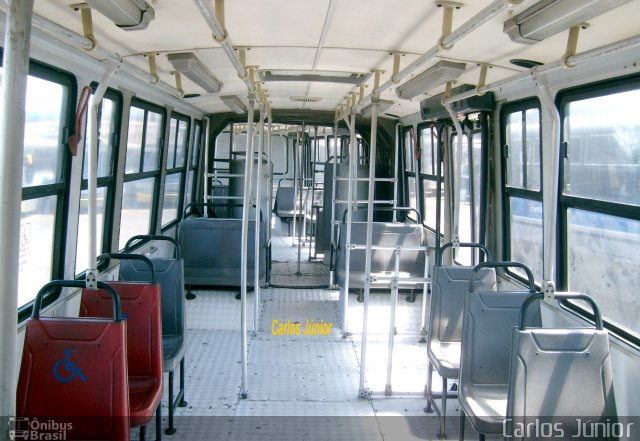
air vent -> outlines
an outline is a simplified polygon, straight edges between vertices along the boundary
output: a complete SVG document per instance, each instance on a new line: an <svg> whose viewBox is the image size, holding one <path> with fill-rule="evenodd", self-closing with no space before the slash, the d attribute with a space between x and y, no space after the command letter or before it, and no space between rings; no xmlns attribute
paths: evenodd
<svg viewBox="0 0 640 441"><path fill-rule="evenodd" d="M321 101L321 97L317 97L299 96L291 96L290 99L295 102L304 102L306 103L317 102Z"/></svg>

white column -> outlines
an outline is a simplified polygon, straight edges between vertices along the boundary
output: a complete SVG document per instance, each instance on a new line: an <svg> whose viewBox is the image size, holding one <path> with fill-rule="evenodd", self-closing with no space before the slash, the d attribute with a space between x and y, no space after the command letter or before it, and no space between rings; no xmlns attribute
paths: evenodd
<svg viewBox="0 0 640 441"><path fill-rule="evenodd" d="M15 415L16 388L17 328L18 287L22 173L23 165L27 75L29 66L29 51L33 0L10 0L8 10L4 46L4 60L2 84L2 110L0 117L0 252L3 289L0 293L0 355L0 415L5 416ZM0 432L8 440L8 427L1 427Z"/></svg>

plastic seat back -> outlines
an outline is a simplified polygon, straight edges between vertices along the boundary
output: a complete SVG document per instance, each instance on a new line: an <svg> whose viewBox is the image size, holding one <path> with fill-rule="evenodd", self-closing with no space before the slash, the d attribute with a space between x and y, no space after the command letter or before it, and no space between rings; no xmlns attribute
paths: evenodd
<svg viewBox="0 0 640 441"><path fill-rule="evenodd" d="M561 423L565 438L577 438L580 434L576 417L594 424L615 421L616 415L608 334L604 329L599 310L593 299L583 294L571 293L556 293L555 298L559 300L576 299L588 302L594 310L595 328L575 328L557 329L527 328L526 322L522 318L518 327L512 331L512 351L507 414L510 430L515 439L520 439L526 424L542 419L551 424ZM521 317L525 316L530 303L544 297L541 293L530 297L522 307ZM598 439L608 439L606 432L598 433Z"/></svg>
<svg viewBox="0 0 640 441"><path fill-rule="evenodd" d="M115 292L103 282L97 282L108 298L109 308L104 318L52 318L39 316L43 295L58 287L84 288L85 281L54 281L44 286L39 292L34 305L32 317L26 324L25 339L17 391L17 417L38 418L41 422L52 420L67 427L64 439L101 440L130 440L129 399L126 357L126 322L122 320L119 300ZM63 436L55 431L42 433L42 439L61 439L52 436Z"/></svg>
<svg viewBox="0 0 640 441"><path fill-rule="evenodd" d="M171 242L175 251L174 258L149 258L153 266L155 277L161 288L162 329L165 364L168 356L179 357L184 353L185 319L185 307L183 263L180 257L180 248L175 239L166 236L144 235L131 237L125 246L125 252L129 251L133 243L137 240L163 240ZM127 259L120 262L120 278L124 281L150 281L151 273L145 261Z"/></svg>
<svg viewBox="0 0 640 441"><path fill-rule="evenodd" d="M520 309L530 294L536 292L533 276L527 267L517 262L492 262L481 264L475 267L465 299L460 363L459 390L460 403L475 427L482 433L500 433L502 421L506 415L506 405L509 377L510 350L512 329L518 325L520 316ZM524 269L529 278L529 289L525 291L475 291L474 276L483 268L496 268L498 267L518 267ZM539 306L529 309L526 319L526 324L533 325L539 322ZM473 407L468 403L474 403L477 407Z"/></svg>
<svg viewBox="0 0 640 441"><path fill-rule="evenodd" d="M131 282L108 282L109 286L116 291L120 298L123 316L127 322L127 360L130 394L131 426L144 425L152 416L162 396L163 362L160 285L156 283L152 264L146 257L135 254L108 254L109 257L120 259L133 259L146 261L151 275L151 283ZM107 293L103 290L93 291L83 290L81 301L81 315L104 317L111 306Z"/></svg>

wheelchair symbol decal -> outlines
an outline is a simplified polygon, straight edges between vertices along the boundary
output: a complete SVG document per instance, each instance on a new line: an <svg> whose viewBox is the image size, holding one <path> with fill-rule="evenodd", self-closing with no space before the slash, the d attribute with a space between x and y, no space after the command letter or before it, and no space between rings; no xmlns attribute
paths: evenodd
<svg viewBox="0 0 640 441"><path fill-rule="evenodd" d="M86 377L75 362L70 361L70 355L75 351L71 350L64 350L64 360L59 360L55 363L53 371L55 379L59 382L64 383L70 383L77 375L82 382L87 381ZM63 369L69 373L65 376L61 375L59 371L62 364L63 364Z"/></svg>

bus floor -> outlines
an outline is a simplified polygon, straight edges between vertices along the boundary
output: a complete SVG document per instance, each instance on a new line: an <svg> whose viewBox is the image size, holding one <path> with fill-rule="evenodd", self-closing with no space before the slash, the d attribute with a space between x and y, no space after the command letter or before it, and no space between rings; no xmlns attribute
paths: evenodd
<svg viewBox="0 0 640 441"><path fill-rule="evenodd" d="M355 293L349 295L348 319L350 336L343 338L338 315L338 291L326 289L276 288L260 288L256 320L254 321L254 292L249 292L247 298L248 347L247 399L241 398L241 339L240 324L241 302L235 299L236 289L195 290L197 299L187 302L186 407L177 409L175 419L176 433L165 439L186 440L264 441L363 440L437 440L438 420L435 414L424 414L426 401L423 396L427 371L427 352L420 333L422 294L417 295L415 302L408 303L402 291L398 297L393 355L392 396L385 396L389 331L389 292L373 291L370 297L365 386L373 393L369 399L358 398L361 361L363 307ZM457 400L449 399L447 433L449 439L458 439L459 407ZM314 329L313 324L321 325L321 335L304 334L306 328ZM466 430L466 439L477 439L477 435L469 425ZM290 239L282 241L274 240L274 245L292 248ZM163 427L167 426L166 394L163 400ZM148 439L154 439L153 423L148 425ZM434 374L434 389L442 383Z"/></svg>

